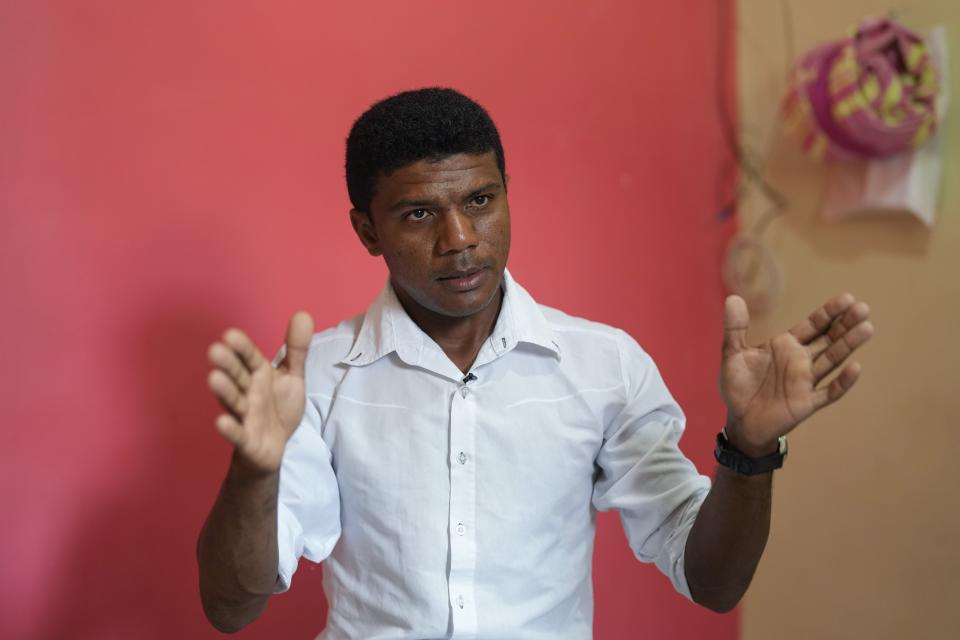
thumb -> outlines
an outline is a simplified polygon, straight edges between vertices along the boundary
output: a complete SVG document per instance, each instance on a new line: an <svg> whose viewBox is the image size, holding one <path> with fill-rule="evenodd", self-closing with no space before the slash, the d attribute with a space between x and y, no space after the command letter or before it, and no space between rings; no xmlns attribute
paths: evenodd
<svg viewBox="0 0 960 640"><path fill-rule="evenodd" d="M723 352L724 356L734 354L746 348L746 334L749 322L749 313L745 300L738 295L731 295L726 298L724 309L724 329Z"/></svg>
<svg viewBox="0 0 960 640"><path fill-rule="evenodd" d="M287 371L299 377L303 377L305 359L313 333L314 324L310 315L304 311L299 311L292 316L289 323L285 345L286 353L283 363Z"/></svg>

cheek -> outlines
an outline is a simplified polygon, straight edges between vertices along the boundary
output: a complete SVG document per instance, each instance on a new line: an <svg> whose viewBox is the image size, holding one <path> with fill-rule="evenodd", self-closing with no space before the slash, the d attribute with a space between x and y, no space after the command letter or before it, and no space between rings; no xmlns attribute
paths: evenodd
<svg viewBox="0 0 960 640"><path fill-rule="evenodd" d="M506 252L510 245L511 233L509 214L508 212L490 219L485 223L484 227L480 230L482 235L488 243L496 247L502 252Z"/></svg>
<svg viewBox="0 0 960 640"><path fill-rule="evenodd" d="M383 256L386 263L391 272L398 273L407 273L421 270L419 265L425 261L423 257L423 249L419 247L406 244L397 244L385 249Z"/></svg>

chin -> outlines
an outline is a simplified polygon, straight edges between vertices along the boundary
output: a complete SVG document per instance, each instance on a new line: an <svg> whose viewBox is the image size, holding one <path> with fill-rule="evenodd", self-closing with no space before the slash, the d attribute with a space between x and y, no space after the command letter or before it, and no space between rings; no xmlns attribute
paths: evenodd
<svg viewBox="0 0 960 640"><path fill-rule="evenodd" d="M394 288L408 312L415 311L408 305L412 305L430 313L449 318L467 318L483 311L496 299L496 295L502 286L502 278L489 278L477 288L460 292L449 290L438 281L420 282L419 286L413 285L401 278L393 277Z"/></svg>
<svg viewBox="0 0 960 640"><path fill-rule="evenodd" d="M468 317L479 313L489 306L494 299L496 290L490 293L484 292L477 292L478 295L470 295L462 294L462 299L458 299L451 300L445 296L443 300L438 300L438 305L433 309L437 312L450 317Z"/></svg>
<svg viewBox="0 0 960 640"><path fill-rule="evenodd" d="M430 306L434 312L447 316L461 318L471 316L481 312L494 302L501 285L499 281L490 288L485 287L467 292L456 294L452 294L448 292L442 292L433 302Z"/></svg>

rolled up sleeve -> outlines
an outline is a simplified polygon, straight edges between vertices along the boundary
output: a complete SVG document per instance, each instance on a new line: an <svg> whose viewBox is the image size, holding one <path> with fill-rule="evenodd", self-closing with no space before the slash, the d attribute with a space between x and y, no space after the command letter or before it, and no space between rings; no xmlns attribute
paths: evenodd
<svg viewBox="0 0 960 640"><path fill-rule="evenodd" d="M593 502L598 511L617 510L631 548L640 561L653 563L670 579L676 591L691 599L684 572L684 548L692 525L710 487L710 478L699 474L692 462L679 450L678 442L684 430L685 416L668 391L653 361L632 338L622 333L619 348L624 385L624 405L604 429L604 440L596 460L599 473L594 489Z"/></svg>
<svg viewBox="0 0 960 640"><path fill-rule="evenodd" d="M287 444L281 466L278 511L278 544L279 550L278 579L274 592L283 592L289 588L300 558L304 557L314 562L320 562L329 556L339 538L341 531L339 490L332 464L332 455L321 435L321 416L308 394L303 420Z"/></svg>

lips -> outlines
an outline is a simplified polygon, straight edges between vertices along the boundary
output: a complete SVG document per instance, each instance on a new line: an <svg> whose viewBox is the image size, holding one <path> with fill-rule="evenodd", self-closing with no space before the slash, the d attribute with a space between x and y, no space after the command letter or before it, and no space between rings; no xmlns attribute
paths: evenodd
<svg viewBox="0 0 960 640"><path fill-rule="evenodd" d="M456 292L463 292L470 291L479 287L488 273L488 269L481 267L477 267L467 269L454 271L438 278L438 280L444 288Z"/></svg>
<svg viewBox="0 0 960 640"><path fill-rule="evenodd" d="M439 277L438 279L454 279L468 277L480 271L484 267L472 267L464 269L460 269L450 272L445 275Z"/></svg>

